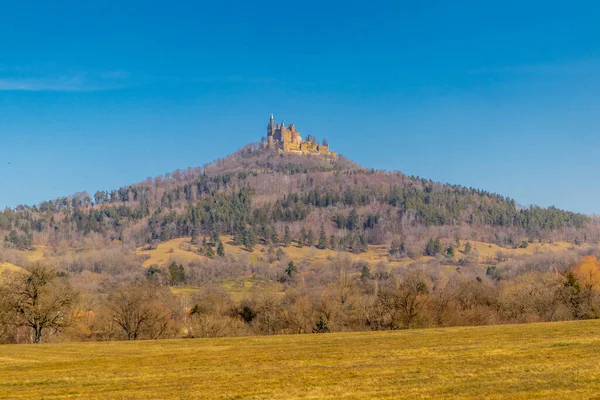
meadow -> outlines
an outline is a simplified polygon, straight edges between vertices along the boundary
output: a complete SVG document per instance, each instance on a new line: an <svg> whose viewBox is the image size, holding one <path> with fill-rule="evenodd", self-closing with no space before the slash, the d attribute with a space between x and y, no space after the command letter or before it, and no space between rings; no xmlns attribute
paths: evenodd
<svg viewBox="0 0 600 400"><path fill-rule="evenodd" d="M126 399L181 398L254 399L311 398L503 398L522 399L545 398L600 398L600 364L597 356L600 345L600 321L570 322L429 329L391 332L369 332L281 336L123 342L68 343L33 345L0 345L0 398L119 398Z"/></svg>

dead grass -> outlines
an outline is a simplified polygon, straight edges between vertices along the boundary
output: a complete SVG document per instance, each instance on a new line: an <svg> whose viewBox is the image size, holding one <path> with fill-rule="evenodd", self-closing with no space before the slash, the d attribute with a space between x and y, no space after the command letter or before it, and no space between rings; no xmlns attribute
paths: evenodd
<svg viewBox="0 0 600 400"><path fill-rule="evenodd" d="M600 344L600 321L575 322L434 329L393 332L358 333L132 342L76 343L0 346L0 398L145 398L228 398L280 399L287 398L439 398L456 399L467 398L488 399L501 398L522 399L545 398L594 398L600 390L600 365L597 359L597 350Z"/></svg>
<svg viewBox="0 0 600 400"><path fill-rule="evenodd" d="M400 261L389 261L387 246L369 246L369 251L358 254L346 252L339 252L328 249L320 250L313 247L299 247L294 244L290 246L281 248L289 259L312 263L318 262L328 263L341 257L347 258L353 262L364 262L374 265L380 262L384 262L391 268L402 267L412 263L429 261L432 257L423 256L416 259L406 258ZM565 242L545 243L530 243L527 248L505 248L489 243L474 241L470 241L473 253L478 254L478 263L494 263L500 251L507 260L548 252L563 252L573 248L573 244ZM148 258L144 261L144 268L153 265L165 266L171 262L184 263L206 260L205 257L188 250L190 240L186 238L178 238L159 244L156 249L148 250L137 249L136 253ZM224 236L221 239L224 244L226 254L247 257L253 262L261 261L266 262L265 246L257 244L251 254L240 246L231 246L232 237ZM462 259L466 241L462 241L460 248L456 249L454 260Z"/></svg>

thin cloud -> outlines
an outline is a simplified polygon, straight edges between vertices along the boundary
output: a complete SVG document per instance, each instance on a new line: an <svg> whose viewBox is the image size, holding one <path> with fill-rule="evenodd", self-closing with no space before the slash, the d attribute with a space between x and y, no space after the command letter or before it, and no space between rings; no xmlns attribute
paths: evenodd
<svg viewBox="0 0 600 400"><path fill-rule="evenodd" d="M123 72L116 71L114 72L107 72L96 75L84 74L77 74L65 76L47 77L2 77L0 74L0 91L19 91L42 92L52 91L59 92L90 92L122 89L133 85L128 79L130 74Z"/></svg>

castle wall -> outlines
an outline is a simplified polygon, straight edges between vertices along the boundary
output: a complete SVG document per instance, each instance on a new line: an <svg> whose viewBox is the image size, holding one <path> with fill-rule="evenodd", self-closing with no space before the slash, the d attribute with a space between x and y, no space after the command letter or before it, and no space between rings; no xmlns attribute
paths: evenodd
<svg viewBox="0 0 600 400"><path fill-rule="evenodd" d="M274 125L272 117L269 124L267 127L267 138L264 144L267 148L274 149L276 148L285 152L288 152L302 154L316 154L336 157L337 153L329 151L329 146L320 145L307 141L303 141L301 136L293 124L289 126L289 128L282 124Z"/></svg>

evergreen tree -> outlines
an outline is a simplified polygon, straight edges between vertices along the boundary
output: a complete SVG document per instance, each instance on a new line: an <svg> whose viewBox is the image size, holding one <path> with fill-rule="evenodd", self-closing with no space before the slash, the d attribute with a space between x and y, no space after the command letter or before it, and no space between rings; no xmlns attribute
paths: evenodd
<svg viewBox="0 0 600 400"><path fill-rule="evenodd" d="M271 227L270 237L271 239L271 243L275 245L275 246L279 246L279 237L277 231L274 227Z"/></svg>
<svg viewBox="0 0 600 400"><path fill-rule="evenodd" d="M331 332L326 318L322 315L321 315L315 326L312 331L314 333L329 333Z"/></svg>
<svg viewBox="0 0 600 400"><path fill-rule="evenodd" d="M367 252L368 250L368 241L365 235L361 232L357 235L359 236L360 244L360 251L363 252Z"/></svg>
<svg viewBox="0 0 600 400"><path fill-rule="evenodd" d="M354 233L351 237L351 242L350 240L351 246L350 244L352 252L356 253L360 253L362 250L361 239L360 241L359 235L355 234Z"/></svg>
<svg viewBox="0 0 600 400"><path fill-rule="evenodd" d="M222 241L219 240L218 242L217 249L217 255L220 257L224 257L225 255L224 245L223 245Z"/></svg>
<svg viewBox="0 0 600 400"><path fill-rule="evenodd" d="M302 227L300 232L300 236L298 242L299 247L303 247L305 244L307 240L307 233L304 227Z"/></svg>
<svg viewBox="0 0 600 400"><path fill-rule="evenodd" d="M309 229L307 234L306 241L306 245L310 247L314 246L315 237L314 233L312 229Z"/></svg>
<svg viewBox="0 0 600 400"><path fill-rule="evenodd" d="M174 262L169 265L168 272L168 276L170 284L174 286L183 283L185 280L185 275L183 265L178 265Z"/></svg>
<svg viewBox="0 0 600 400"><path fill-rule="evenodd" d="M245 239L247 234L246 231L245 224L243 223L236 223L234 227L234 233L233 244L237 246L242 245L244 245Z"/></svg>
<svg viewBox="0 0 600 400"><path fill-rule="evenodd" d="M425 248L425 255L430 256L434 256L436 255L435 242L432 238L430 238Z"/></svg>
<svg viewBox="0 0 600 400"><path fill-rule="evenodd" d="M371 279L371 275L369 267L366 265L365 264L362 268L361 273L361 280L364 281Z"/></svg>
<svg viewBox="0 0 600 400"><path fill-rule="evenodd" d="M325 231L323 225L321 225L320 233L319 235L319 239L317 247L318 248L322 250L327 248L327 239Z"/></svg>
<svg viewBox="0 0 600 400"><path fill-rule="evenodd" d="M196 227L192 227L191 234L190 233L191 239L190 243L193 245L197 244L196 238L197 236L197 231Z"/></svg>
<svg viewBox="0 0 600 400"><path fill-rule="evenodd" d="M284 246L287 247L290 245L291 241L291 236L289 227L286 224L284 232Z"/></svg>
<svg viewBox="0 0 600 400"><path fill-rule="evenodd" d="M264 244L268 246L271 242L270 230L264 225L262 225L260 229L261 234Z"/></svg>
<svg viewBox="0 0 600 400"><path fill-rule="evenodd" d="M244 243L244 245L247 251L252 252L254 247L256 243L256 237L254 231L254 230L251 226L246 232Z"/></svg>
<svg viewBox="0 0 600 400"><path fill-rule="evenodd" d="M469 243L471 242L467 242L465 246L464 254L469 254L471 252L472 248L471 244Z"/></svg>
<svg viewBox="0 0 600 400"><path fill-rule="evenodd" d="M332 250L336 250L338 247L338 241L335 235L333 233L330 237L329 246Z"/></svg>
<svg viewBox="0 0 600 400"><path fill-rule="evenodd" d="M293 277L291 276L295 273L297 273L297 268L293 262L294 261L290 261L285 271L285 272L288 276L289 277Z"/></svg>
<svg viewBox="0 0 600 400"><path fill-rule="evenodd" d="M434 255L440 254L442 251L442 247L441 242L439 238L436 238L435 242L434 240Z"/></svg>
<svg viewBox="0 0 600 400"><path fill-rule="evenodd" d="M207 245L205 248L205 253L206 257L211 258L215 257L214 256L214 251L212 245L208 244Z"/></svg>

